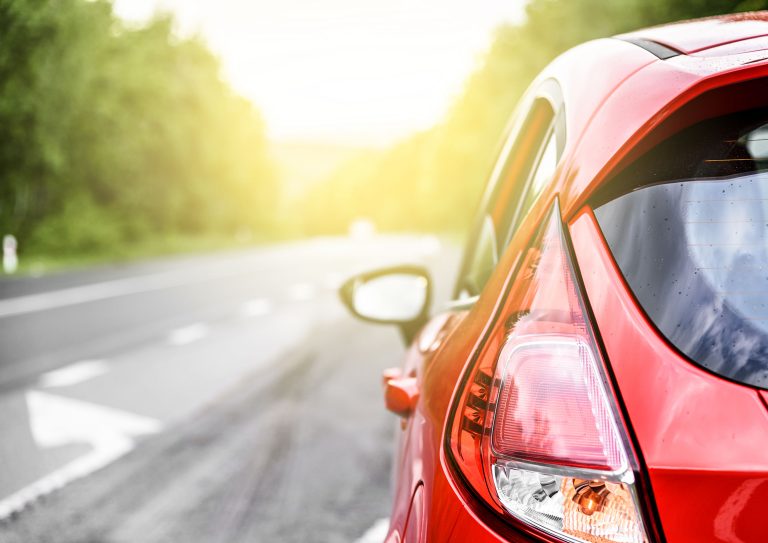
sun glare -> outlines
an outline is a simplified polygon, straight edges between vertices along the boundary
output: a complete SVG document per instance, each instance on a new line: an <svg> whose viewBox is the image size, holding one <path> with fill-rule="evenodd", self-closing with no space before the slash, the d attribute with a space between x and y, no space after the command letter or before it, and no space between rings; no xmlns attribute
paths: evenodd
<svg viewBox="0 0 768 543"><path fill-rule="evenodd" d="M115 9L121 17L133 21L148 19L156 10L173 12L183 33L200 32L222 60L226 76L240 93L252 100L264 114L270 136L278 140L297 139L330 141L347 144L384 145L438 122L489 44L494 27L521 19L522 0L488 0L478 4L457 0L390 1L376 0L286 0L279 2L232 0L116 0Z"/></svg>

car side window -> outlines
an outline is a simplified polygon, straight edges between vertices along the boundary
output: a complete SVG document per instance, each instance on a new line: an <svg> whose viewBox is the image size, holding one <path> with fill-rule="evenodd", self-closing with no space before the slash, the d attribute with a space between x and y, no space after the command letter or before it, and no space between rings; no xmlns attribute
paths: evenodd
<svg viewBox="0 0 768 543"><path fill-rule="evenodd" d="M540 157L522 199L522 209L526 212L541 193L546 184L551 180L555 172L558 160L557 151L557 144L553 126L541 151Z"/></svg>
<svg viewBox="0 0 768 543"><path fill-rule="evenodd" d="M474 249L473 258L466 272L464 279L464 288L466 293L471 296L480 292L498 263L499 253L496 231L496 227L491 216L487 214L483 216L479 234Z"/></svg>
<svg viewBox="0 0 768 543"><path fill-rule="evenodd" d="M501 241L503 242L500 251L510 243L513 236L523 219L548 183L553 177L557 167L559 159L556 120L554 120L541 148L533 169L521 193L515 214L506 226L505 235Z"/></svg>
<svg viewBox="0 0 768 543"><path fill-rule="evenodd" d="M480 293L497 265L500 255L522 218L554 174L562 147L557 128L557 118L550 101L544 98L534 99L519 127L514 127L496 166L484 198L480 213L473 232L468 241L460 274L453 298L461 305L472 302Z"/></svg>

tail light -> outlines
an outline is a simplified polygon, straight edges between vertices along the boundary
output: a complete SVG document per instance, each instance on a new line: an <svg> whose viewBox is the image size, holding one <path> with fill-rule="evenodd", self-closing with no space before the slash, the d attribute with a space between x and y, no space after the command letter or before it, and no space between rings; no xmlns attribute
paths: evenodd
<svg viewBox="0 0 768 543"><path fill-rule="evenodd" d="M497 325L469 372L451 425L450 452L464 479L482 499L501 514L521 521L529 532L544 532L570 542L611 543L642 543L649 540L637 498L635 483L636 464L589 321L570 259L557 205L525 254Z"/></svg>

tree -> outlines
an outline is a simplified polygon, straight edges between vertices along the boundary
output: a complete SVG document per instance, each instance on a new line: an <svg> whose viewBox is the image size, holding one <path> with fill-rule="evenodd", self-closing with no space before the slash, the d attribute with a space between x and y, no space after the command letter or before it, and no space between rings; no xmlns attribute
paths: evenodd
<svg viewBox="0 0 768 543"><path fill-rule="evenodd" d="M27 251L68 254L108 251L125 244L138 244L150 237L211 234L229 235L242 228L269 232L278 187L266 150L263 122L251 104L233 92L221 79L219 62L199 37L180 38L174 34L172 17L162 15L141 28L128 28L113 15L110 2L103 0L0 0L0 142L0 229L16 235Z"/></svg>

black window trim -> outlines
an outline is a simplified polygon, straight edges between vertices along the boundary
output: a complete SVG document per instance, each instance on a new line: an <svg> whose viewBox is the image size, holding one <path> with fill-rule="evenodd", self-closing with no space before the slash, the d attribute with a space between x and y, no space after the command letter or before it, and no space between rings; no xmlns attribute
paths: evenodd
<svg viewBox="0 0 768 543"><path fill-rule="evenodd" d="M470 297L460 298L463 280L467 273L471 257L474 253L473 246L482 227L485 212L495 200L507 166L526 123L537 102L543 99L547 102L553 113L552 123L541 140L536 157L524 183L522 194L526 193L532 177L540 162L541 155L552 131L554 131L557 145L557 164L561 161L565 146L567 132L564 100L561 87L555 79L550 78L541 82L536 90L524 98L510 120L487 185L476 214L476 218L467 238L452 297L445 305L447 310L456 311L470 309L480 297L479 293ZM515 223L517 227L526 214L517 209L514 213L510 224ZM515 228L511 228L509 234L505 233L505 238L512 238Z"/></svg>

